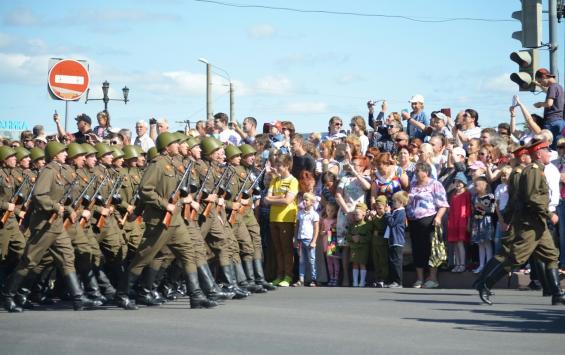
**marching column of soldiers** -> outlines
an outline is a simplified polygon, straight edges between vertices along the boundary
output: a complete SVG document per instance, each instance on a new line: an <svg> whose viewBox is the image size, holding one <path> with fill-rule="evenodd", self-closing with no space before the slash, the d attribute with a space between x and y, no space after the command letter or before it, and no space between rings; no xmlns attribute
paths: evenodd
<svg viewBox="0 0 565 355"><path fill-rule="evenodd" d="M130 145L119 148L100 143L93 146L89 144L49 142L44 151L38 148L28 151L23 148L0 147L0 218L0 283L3 306L9 312L21 312L36 306L54 304L54 298L71 300L75 311L113 304L128 310L136 310L138 304L156 306L181 295L189 297L191 308L213 308L223 300L248 298L252 293L265 293L276 289L264 276L260 229L253 210L265 169L259 171L255 165L256 150L250 145L223 147L221 142L211 136L201 140L178 133L164 132L157 137L156 146L146 153L139 147Z"/></svg>

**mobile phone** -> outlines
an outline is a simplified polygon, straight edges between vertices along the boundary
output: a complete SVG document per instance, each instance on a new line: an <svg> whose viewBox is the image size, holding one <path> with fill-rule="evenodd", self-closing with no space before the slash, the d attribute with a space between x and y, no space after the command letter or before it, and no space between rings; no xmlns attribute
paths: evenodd
<svg viewBox="0 0 565 355"><path fill-rule="evenodd" d="M512 107L514 107L518 106L517 101L517 97L515 94L512 99Z"/></svg>
<svg viewBox="0 0 565 355"><path fill-rule="evenodd" d="M447 116L447 117L451 117L451 108L443 108L439 111L441 112Z"/></svg>

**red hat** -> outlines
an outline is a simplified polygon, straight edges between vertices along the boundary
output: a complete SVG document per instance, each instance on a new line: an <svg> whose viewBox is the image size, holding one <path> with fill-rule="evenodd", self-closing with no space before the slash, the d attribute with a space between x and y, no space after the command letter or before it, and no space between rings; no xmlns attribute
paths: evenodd
<svg viewBox="0 0 565 355"><path fill-rule="evenodd" d="M548 69L544 68L541 68L536 71L535 75L536 79L538 77L544 76L555 77L555 75L551 73Z"/></svg>
<svg viewBox="0 0 565 355"><path fill-rule="evenodd" d="M535 140L527 147L529 154L532 154L539 150L547 148L549 148L549 144L544 140Z"/></svg>
<svg viewBox="0 0 565 355"><path fill-rule="evenodd" d="M282 132L283 129L282 122L278 121L273 121L270 125L275 127L280 131L278 132Z"/></svg>
<svg viewBox="0 0 565 355"><path fill-rule="evenodd" d="M528 147L526 146L520 146L512 152L515 158L519 158L521 156L525 154L528 154Z"/></svg>

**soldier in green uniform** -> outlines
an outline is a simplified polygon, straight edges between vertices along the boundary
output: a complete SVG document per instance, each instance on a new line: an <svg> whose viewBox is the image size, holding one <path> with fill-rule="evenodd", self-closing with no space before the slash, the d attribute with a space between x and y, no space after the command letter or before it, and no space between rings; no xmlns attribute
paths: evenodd
<svg viewBox="0 0 565 355"><path fill-rule="evenodd" d="M513 151L515 165L508 179L508 191L509 201L502 215L503 220L498 222L501 223L503 232L501 240L501 247L499 251L493 258L489 260L487 264L472 286L476 289L484 288L483 284L487 280L489 290L494 284L491 274L494 267L501 263L505 263L510 256L511 247L515 237L514 226L520 217L515 213L519 211L516 207L520 205L517 192L520 179L523 169L531 163L531 159L526 146L521 146ZM511 272L510 267L506 267L505 272Z"/></svg>
<svg viewBox="0 0 565 355"><path fill-rule="evenodd" d="M16 216L20 211L20 207L12 200L15 193L23 182L20 175L15 171L17 162L16 152L13 148L6 146L0 146L0 162L1 166L0 171L0 217L2 220L0 223L0 287L3 285L6 277L17 265L25 247L25 241L24 237L20 231Z"/></svg>
<svg viewBox="0 0 565 355"><path fill-rule="evenodd" d="M35 147L30 150L30 155L32 166L32 170L37 172L41 170L45 165L45 155L44 150L41 149L37 147Z"/></svg>
<svg viewBox="0 0 565 355"><path fill-rule="evenodd" d="M547 225L548 222L555 224L558 222L558 215L549 211L549 188L544 172L544 166L550 163L551 156L549 150L549 145L543 140L534 139L527 149L532 159L532 163L525 167L521 173L516 193L518 204L515 214L516 218L512 220L515 236L511 246L510 257L502 263L497 260L485 282L479 288L479 295L485 303L492 305L490 289L505 273L505 268L522 265L534 254L541 261L546 265L547 285L552 295L552 304L565 304L565 297L559 285L558 259L559 253L555 246Z"/></svg>
<svg viewBox="0 0 565 355"><path fill-rule="evenodd" d="M133 145L123 146L125 167L120 172L123 177L123 181L121 191L123 198L120 205L116 207L121 217L119 223L122 227L125 234L125 239L127 243L127 249L126 266L133 257L141 239L141 216L134 215L135 203L139 197L138 190L141 180L142 174L137 165L140 155L137 149Z"/></svg>
<svg viewBox="0 0 565 355"><path fill-rule="evenodd" d="M95 222L92 227L100 246L103 256L103 267L113 285L117 283L119 278L123 271L122 264L125 258L125 242L123 236L123 231L119 228L115 212L115 207L111 204L103 206L95 206L93 213ZM124 154L120 150L116 151L106 144L98 143L95 147L97 151L98 164L94 169L94 173L100 182L107 176L109 177L106 184L100 189L100 194L105 202L111 198L112 188L120 177L119 172L115 170L115 166L119 166L119 161ZM103 215L105 223L101 228L97 225ZM116 160L116 165L113 164L113 160Z"/></svg>
<svg viewBox="0 0 565 355"><path fill-rule="evenodd" d="M162 154L156 157L148 167L141 181L142 188L140 192L141 202L145 207L143 217L146 224L146 229L136 254L122 280L121 279L116 302L125 309L137 309L134 302L129 299L129 292L133 285L140 276L144 268L150 264L153 259L166 244L182 264L184 275L188 280L191 308L212 308L218 304L206 298L199 286L197 270L191 260L194 260L194 252L191 248L186 229L181 216L181 209L178 203L171 203L171 196L179 184L184 172L184 167L173 160L174 156L178 154L178 140L172 133L166 132L159 135L156 142L156 147ZM184 203L188 201L180 201Z"/></svg>
<svg viewBox="0 0 565 355"><path fill-rule="evenodd" d="M106 300L113 300L116 291L102 267L102 261L103 257L101 249L93 229L93 225L96 224L96 220L93 215L92 211L85 208L82 212L81 218L86 222L80 225L86 235L91 249L91 263L101 292ZM97 157L98 152L91 144L83 143L82 146L86 152L85 157L85 164L80 174L88 177L89 180L94 175L96 182L87 193L87 196L91 199L96 198L93 195L99 184L103 181L104 177L95 175L95 169L97 165Z"/></svg>
<svg viewBox="0 0 565 355"><path fill-rule="evenodd" d="M264 289L272 291L277 289L272 283L266 281L263 269L263 261L262 244L260 232L260 227L254 212L254 199L256 195L251 191L247 190L248 198L242 198L240 201L242 208L245 210L240 217L247 230L252 242L254 250L252 263L253 263L254 280L257 285L261 285ZM245 144L238 147L242 153L241 158L241 164L246 175L250 173L250 177L247 183L246 189L249 189L256 179L261 178L260 173L256 171L255 166L256 155L257 151L250 144ZM258 181L254 189L258 189ZM251 270L248 271L251 275Z"/></svg>
<svg viewBox="0 0 565 355"><path fill-rule="evenodd" d="M211 203L209 216L201 214L199 221L201 232L210 248L213 252L218 261L223 277L227 284L226 291L235 293L236 298L243 298L248 296L249 292L240 288L238 284L237 272L234 262L234 258L238 258L237 251L237 242L233 243L235 239L225 216L225 209L221 207L219 212L218 213L216 201L221 206L224 204L223 199L219 199L216 193L212 193L214 188L222 177L223 167L220 165L225 157L225 153L221 143L213 137L207 137L202 139L201 143L202 151L204 154L202 162L196 166L199 173L201 185L210 169L210 176L205 182L205 190L210 193L203 201L206 207Z"/></svg>
<svg viewBox="0 0 565 355"><path fill-rule="evenodd" d="M81 310L87 307L100 306L101 302L91 300L84 296L74 267L74 252L70 238L63 227L63 219L68 216L72 221L76 221L76 214L70 207L64 205L65 195L74 183L71 169L64 164L67 154L65 146L57 142L49 142L46 147L46 155L49 161L39 176L32 196L34 205L32 212L30 223L32 234L22 257L15 270L11 275L2 293L4 302L4 308L10 312L22 312L21 308L16 305L13 299L18 288L24 281L29 272L35 268L41 261L45 253L49 252L54 258L57 265L62 271L70 293L73 298L73 305L75 310Z"/></svg>
<svg viewBox="0 0 565 355"><path fill-rule="evenodd" d="M254 293L265 293L267 290L255 283L255 278L253 266L253 259L255 255L255 248L250 234L245 223L242 218L237 218L230 223L232 232L238 244L237 247L239 259L240 265L235 265L236 269L242 269L239 273L238 282L241 277L245 280L239 283L240 286ZM225 206L227 215L230 215L232 211L239 211L241 208L241 199L235 200L244 183L247 184L248 178L248 174L245 168L240 165L242 152L239 148L233 145L228 145L225 149L225 153L228 165L230 179L225 187L225 191L229 193L229 198L225 199Z"/></svg>

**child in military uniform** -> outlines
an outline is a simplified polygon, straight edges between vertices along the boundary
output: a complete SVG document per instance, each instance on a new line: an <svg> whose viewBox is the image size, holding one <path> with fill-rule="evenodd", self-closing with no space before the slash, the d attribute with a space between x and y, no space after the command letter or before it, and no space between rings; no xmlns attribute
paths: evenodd
<svg viewBox="0 0 565 355"><path fill-rule="evenodd" d="M371 249L372 259L375 271L375 286L378 288L383 288L388 277L388 241L384 237L386 227L384 217L387 204L387 199L385 195L381 195L376 198L374 205L374 210L368 218L372 227Z"/></svg>
<svg viewBox="0 0 565 355"><path fill-rule="evenodd" d="M346 239L350 247L351 259L353 271L353 287L365 287L366 279L366 266L368 259L370 243L372 231L372 226L370 223L366 223L365 218L367 210L367 207L365 203L358 203L353 211L351 224L347 227Z"/></svg>

